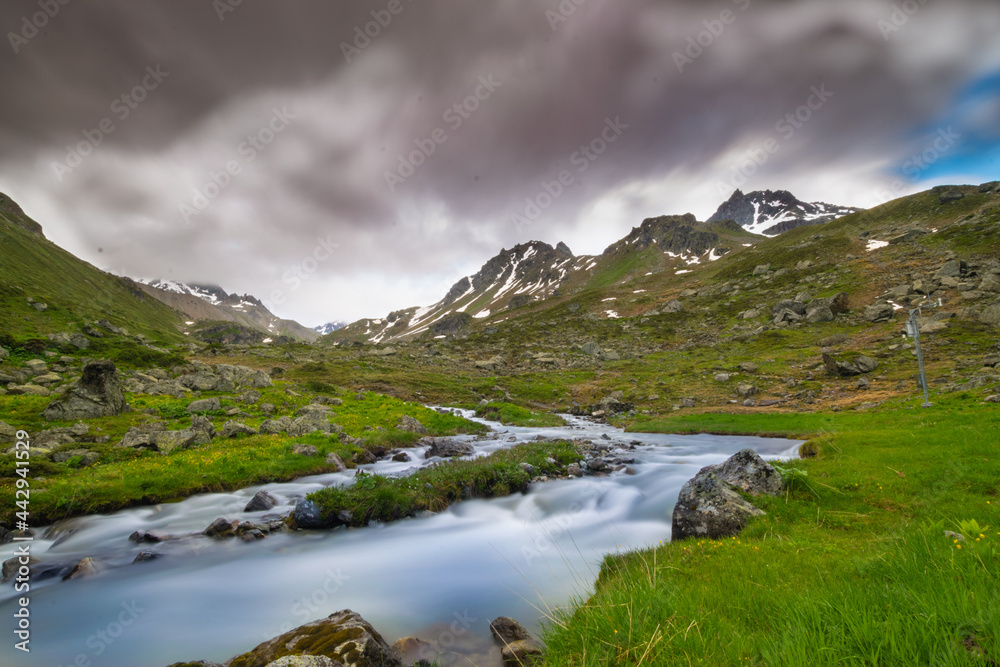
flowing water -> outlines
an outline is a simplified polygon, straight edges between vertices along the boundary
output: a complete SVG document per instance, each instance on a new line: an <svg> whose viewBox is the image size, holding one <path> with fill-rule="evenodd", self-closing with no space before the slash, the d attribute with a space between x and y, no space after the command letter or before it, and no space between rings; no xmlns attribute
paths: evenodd
<svg viewBox="0 0 1000 667"><path fill-rule="evenodd" d="M289 629L349 607L369 620L389 641L412 634L435 642L443 653L433 656L444 663L498 665L500 652L489 641L488 620L504 614L518 619L535 633L545 615L590 592L604 555L651 545L670 539L670 514L682 484L704 466L719 462L747 447L770 459L794 457L798 443L790 440L740 437L628 434L607 425L567 416L567 426L556 428L517 428L488 422L496 431L495 438L473 441L478 455L543 436L592 440L635 448L620 454L635 459L631 472L534 484L527 494L498 499L464 501L437 515L359 529L275 534L253 543L193 537L151 545L136 545L126 539L136 529L176 535L204 530L215 518L254 519L288 510L296 499L327 485L352 483L353 471L243 489L235 492L199 495L180 502L67 520L39 532L31 552L52 570L92 555L101 563L102 572L94 577L62 582L58 576L31 581L31 654L13 650L15 594L10 582L0 590L1 664L31 667L161 667L176 661L201 659L223 661ZM262 487L279 499L279 506L267 512L244 514L244 505ZM426 462L419 447L412 463L380 462L362 468L384 474L400 474ZM141 550L157 552L157 560L130 565ZM0 559L10 558L15 546L0 546Z"/></svg>

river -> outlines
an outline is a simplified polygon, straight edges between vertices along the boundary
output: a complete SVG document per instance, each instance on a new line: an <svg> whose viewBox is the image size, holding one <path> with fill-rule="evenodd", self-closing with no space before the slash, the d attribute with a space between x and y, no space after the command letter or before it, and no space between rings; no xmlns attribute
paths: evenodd
<svg viewBox="0 0 1000 667"><path fill-rule="evenodd" d="M636 434L568 415L567 426L554 428L507 427L488 421L496 437L473 441L478 456L540 436L583 439L635 447L620 454L634 459L631 472L534 484L526 495L460 502L441 514L359 529L274 534L252 543L191 538L151 545L137 545L126 539L136 529L177 535L203 530L216 518L253 519L288 510L296 499L327 485L352 483L353 471L188 498L184 501L68 520L39 531L31 552L45 564L60 565L95 556L103 569L97 576L64 582L57 577L31 581L31 654L14 650L14 614L17 604L11 582L0 590L1 664L29 667L163 667L173 662L202 659L222 662L298 625L349 607L369 620L389 641L412 634L435 642L445 652L437 656L442 663L499 665L499 651L490 643L488 621L500 615L515 617L536 633L546 615L589 593L605 555L653 545L670 539L670 515L681 486L703 466L720 462L747 447L772 460L795 457L798 441L749 437ZM383 461L362 468L373 472L397 475L425 462L419 447L410 463ZM279 499L279 506L267 512L246 514L241 510L262 487ZM140 550L157 552L157 560L131 565ZM13 556L14 544L0 546L0 560Z"/></svg>

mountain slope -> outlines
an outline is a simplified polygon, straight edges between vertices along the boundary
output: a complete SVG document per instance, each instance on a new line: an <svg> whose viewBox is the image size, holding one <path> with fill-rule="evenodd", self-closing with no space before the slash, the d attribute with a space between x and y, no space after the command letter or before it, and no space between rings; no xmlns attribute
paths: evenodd
<svg viewBox="0 0 1000 667"><path fill-rule="evenodd" d="M737 189L730 198L706 222L716 222L726 220L732 220L750 232L767 236L774 236L800 226L822 224L861 210L857 208L834 205L820 202L812 203L803 202L787 191L757 191L746 194Z"/></svg>
<svg viewBox="0 0 1000 667"><path fill-rule="evenodd" d="M204 321L233 322L275 336L288 336L312 342L319 338L319 333L294 321L279 318L272 313L257 299L250 295L227 294L221 287L190 285L173 281L148 280L139 282L141 289L146 293L182 313L189 321L196 322Z"/></svg>
<svg viewBox="0 0 1000 667"><path fill-rule="evenodd" d="M365 319L347 326L331 335L331 342L350 341L383 343L423 336L438 338L463 332L476 322L491 323L503 322L523 308L540 306L571 294L604 289L640 276L668 272L677 276L693 272L700 266L717 260L735 249L750 246L761 239L730 221L709 224L698 222L692 214L681 216L664 216L648 219L598 256L575 256L563 242L554 246L534 241L503 250L485 263L477 273L460 279L439 302L429 306L398 311L380 319ZM608 316L617 316L613 310L607 310Z"/></svg>
<svg viewBox="0 0 1000 667"><path fill-rule="evenodd" d="M72 255L45 238L40 225L29 217L8 196L0 194L0 310L4 315L0 329L16 337L41 336L49 333L81 331L84 326L101 319L154 340L173 342L184 340L179 328L182 323L179 315L164 304L150 297L131 280L106 273ZM39 302L37 307L28 300Z"/></svg>

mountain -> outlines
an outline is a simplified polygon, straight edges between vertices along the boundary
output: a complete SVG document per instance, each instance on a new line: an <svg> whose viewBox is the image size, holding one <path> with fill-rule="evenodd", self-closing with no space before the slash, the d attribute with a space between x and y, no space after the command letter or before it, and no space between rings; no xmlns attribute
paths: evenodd
<svg viewBox="0 0 1000 667"><path fill-rule="evenodd" d="M706 222L714 222L732 220L742 227L753 233L771 237L801 226L822 224L861 210L857 208L840 206L819 202L811 203L803 202L787 191L755 191L745 195L741 190L737 190Z"/></svg>
<svg viewBox="0 0 1000 667"><path fill-rule="evenodd" d="M343 328L349 324L347 322L330 322L313 328L313 330L323 336Z"/></svg>
<svg viewBox="0 0 1000 667"><path fill-rule="evenodd" d="M320 337L318 333L292 320L281 319L272 313L257 299L250 295L229 294L219 286L188 284L158 279L143 279L137 281L144 292L183 314L186 318L186 326L205 321L234 323L273 337L286 336L312 342Z"/></svg>
<svg viewBox="0 0 1000 667"><path fill-rule="evenodd" d="M575 256L565 242L555 245L533 241L505 249L485 263L477 273L459 279L441 300L429 306L404 309L379 319L364 319L344 327L329 337L333 342L356 341L383 343L423 336L439 338L464 332L477 322L500 323L512 316L513 311L546 303L555 298L592 289L602 289L640 277L666 272L676 275L686 274L719 259L735 249L751 246L761 239L728 220L711 224L698 222L693 215L665 216L648 219L598 256ZM609 317L619 316L612 308L603 312Z"/></svg>
<svg viewBox="0 0 1000 667"><path fill-rule="evenodd" d="M180 332L182 321L178 313L159 301L150 297L131 280L107 273L76 257L45 238L41 225L32 219L8 196L0 193L0 313L0 332L19 338L42 337L51 333L76 333L88 328L95 322L102 321L159 343L182 343L186 340Z"/></svg>

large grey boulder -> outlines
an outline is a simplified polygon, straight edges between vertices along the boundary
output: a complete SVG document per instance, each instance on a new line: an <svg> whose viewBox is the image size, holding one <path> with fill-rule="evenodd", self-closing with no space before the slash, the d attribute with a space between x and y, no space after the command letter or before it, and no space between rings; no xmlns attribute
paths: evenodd
<svg viewBox="0 0 1000 667"><path fill-rule="evenodd" d="M307 413L295 419L287 429L288 436L296 437L319 431L323 433L329 433L332 429L326 412L307 412Z"/></svg>
<svg viewBox="0 0 1000 667"><path fill-rule="evenodd" d="M831 375L842 377L851 377L871 372L878 368L879 362L871 358L864 355L849 353L823 353L823 359L827 372Z"/></svg>
<svg viewBox="0 0 1000 667"><path fill-rule="evenodd" d="M425 452L425 458L431 458L435 457L446 458L465 456L470 455L475 452L472 445L468 443L462 443L447 439L429 439L431 447Z"/></svg>
<svg viewBox="0 0 1000 667"><path fill-rule="evenodd" d="M149 443L152 448L162 453L167 454L179 449L188 449L196 444L201 432L193 429L183 429L185 430L165 431L160 431L154 432L149 435Z"/></svg>
<svg viewBox="0 0 1000 667"><path fill-rule="evenodd" d="M244 508L244 512L252 512L265 511L274 508L277 503L277 499L265 490L259 490L253 497Z"/></svg>
<svg viewBox="0 0 1000 667"><path fill-rule="evenodd" d="M103 360L89 363L84 367L82 378L72 386L58 399L49 404L42 413L45 420L75 420L119 415L129 410L122 387L117 375L117 369L111 361Z"/></svg>
<svg viewBox="0 0 1000 667"><path fill-rule="evenodd" d="M423 435L428 434L428 429L415 418L408 415L404 415L396 426L397 431L398 430L416 433Z"/></svg>
<svg viewBox="0 0 1000 667"><path fill-rule="evenodd" d="M0 442L15 442L17 430L5 422L0 421Z"/></svg>
<svg viewBox="0 0 1000 667"><path fill-rule="evenodd" d="M299 528L306 529L321 529L326 527L322 520L320 507L314 501L306 499L301 499L295 505L293 511L293 517Z"/></svg>
<svg viewBox="0 0 1000 667"><path fill-rule="evenodd" d="M251 651L235 658L229 663L229 667L267 667L281 658L304 655L323 656L349 667L402 667L399 658L380 634L360 615L350 610L342 610L322 619L306 624L259 645Z"/></svg>
<svg viewBox="0 0 1000 667"><path fill-rule="evenodd" d="M258 431L240 422L234 421L227 421L223 426L220 437L227 438L235 438L239 436L245 436L256 435Z"/></svg>
<svg viewBox="0 0 1000 667"><path fill-rule="evenodd" d="M811 307L807 312L806 321L810 323L823 323L832 321L835 319L835 315L829 307L825 305Z"/></svg>
<svg viewBox="0 0 1000 667"><path fill-rule="evenodd" d="M683 486L672 516L672 540L676 541L694 537L715 539L737 535L752 517L762 515L762 511L741 497L736 489L753 494L775 495L783 491L783 483L778 473L752 450L743 450L721 464L705 467Z"/></svg>
<svg viewBox="0 0 1000 667"><path fill-rule="evenodd" d="M192 401L186 408L187 413L196 413L211 412L220 410L222 406L219 398L217 397L210 398Z"/></svg>
<svg viewBox="0 0 1000 667"><path fill-rule="evenodd" d="M868 321L874 323L888 321L893 319L895 315L895 310L891 304L884 302L877 302L867 307L864 312L864 318Z"/></svg>
<svg viewBox="0 0 1000 667"><path fill-rule="evenodd" d="M276 435L288 430L292 425L292 418L285 416L277 419L269 419L262 422L259 433L266 434Z"/></svg>
<svg viewBox="0 0 1000 667"><path fill-rule="evenodd" d="M798 301L787 299L777 302L772 308L772 314L776 315L785 310L791 311L797 315L802 316L806 316L806 305Z"/></svg>

